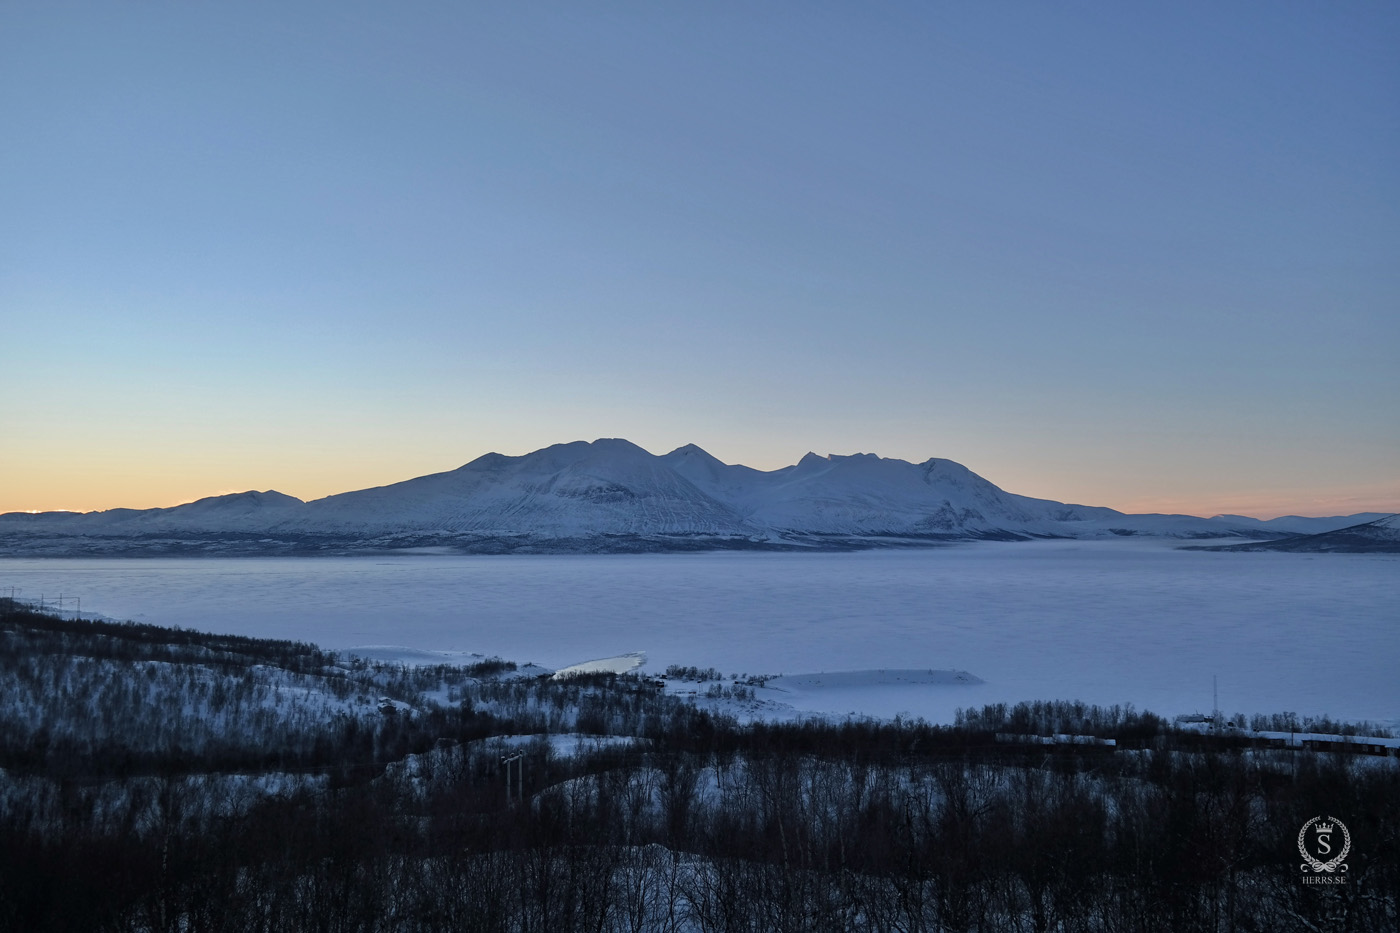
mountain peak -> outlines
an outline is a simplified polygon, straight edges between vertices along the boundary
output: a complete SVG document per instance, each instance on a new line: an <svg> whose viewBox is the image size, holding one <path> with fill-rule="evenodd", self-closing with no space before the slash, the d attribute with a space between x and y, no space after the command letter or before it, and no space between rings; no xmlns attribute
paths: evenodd
<svg viewBox="0 0 1400 933"><path fill-rule="evenodd" d="M725 468L725 464L717 458L696 444L690 443L677 448L662 456L662 460L676 465L687 462L708 464L718 468Z"/></svg>
<svg viewBox="0 0 1400 933"><path fill-rule="evenodd" d="M597 438L589 446L597 449L606 450L613 450L638 451L643 453L647 453L644 449L628 440L621 438Z"/></svg>
<svg viewBox="0 0 1400 933"><path fill-rule="evenodd" d="M261 491L250 490L242 492L230 493L202 498L186 504L190 506L211 507L234 506L259 507L303 504L303 500L274 490Z"/></svg>

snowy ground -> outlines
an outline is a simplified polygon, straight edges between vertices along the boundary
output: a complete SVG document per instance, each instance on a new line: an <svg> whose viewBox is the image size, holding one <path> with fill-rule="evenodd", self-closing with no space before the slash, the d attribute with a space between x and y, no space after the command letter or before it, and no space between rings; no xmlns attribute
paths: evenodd
<svg viewBox="0 0 1400 933"><path fill-rule="evenodd" d="M1077 699L1100 704L1130 703L1168 715L1210 709L1212 676L1219 675L1220 708L1230 713L1283 712L1400 723L1400 619L1394 595L1400 556L1211 553L1175 550L1171 541L1131 540L977 544L927 550L821 554L699 554L576 556L79 560L0 559L0 588L21 587L21 597L81 596L84 607L111 616L215 631L312 641L330 648L379 645L386 657L418 663L469 663L472 654L536 662L552 671L598 658L645 654L648 673L679 663L753 675L909 670L966 671L983 682L791 682L787 694L766 687L761 694L802 709L890 716L901 712L947 721L956 707L1034 699Z"/></svg>

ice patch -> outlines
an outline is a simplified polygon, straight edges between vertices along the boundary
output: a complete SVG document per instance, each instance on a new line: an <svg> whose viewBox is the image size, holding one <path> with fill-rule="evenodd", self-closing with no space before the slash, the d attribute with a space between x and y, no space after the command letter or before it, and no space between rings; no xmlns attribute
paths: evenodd
<svg viewBox="0 0 1400 933"><path fill-rule="evenodd" d="M862 689L881 686L946 685L972 685L986 683L982 679L965 671L924 669L882 669L876 670L841 671L779 676L766 680L765 687L774 690L798 693L827 689Z"/></svg>
<svg viewBox="0 0 1400 933"><path fill-rule="evenodd" d="M398 645L363 645L339 649L338 653L363 659L372 662L418 666L446 664L451 665L469 665L483 660L483 655L459 651L430 650Z"/></svg>
<svg viewBox="0 0 1400 933"><path fill-rule="evenodd" d="M533 746L543 744L548 746L551 756L557 759L573 758L605 749L619 749L646 743L646 740L631 736L599 735L580 733L562 733L554 734L505 735L479 741L502 752L527 751Z"/></svg>
<svg viewBox="0 0 1400 933"><path fill-rule="evenodd" d="M763 703L789 707L800 713L848 714L884 717L930 717L947 720L959 706L975 706L976 688L985 684L983 679L966 671L929 669L874 669L787 675L767 679L763 686L755 689L755 698ZM763 713L755 711L756 716L763 719Z"/></svg>
<svg viewBox="0 0 1400 933"><path fill-rule="evenodd" d="M593 673L607 673L622 674L638 669L646 663L646 653L638 651L618 656L587 661L561 668L553 675L556 679L576 674Z"/></svg>

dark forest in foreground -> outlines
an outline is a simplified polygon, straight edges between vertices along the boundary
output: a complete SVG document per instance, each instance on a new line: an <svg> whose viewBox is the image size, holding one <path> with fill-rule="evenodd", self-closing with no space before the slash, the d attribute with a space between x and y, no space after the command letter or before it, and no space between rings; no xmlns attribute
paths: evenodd
<svg viewBox="0 0 1400 933"><path fill-rule="evenodd" d="M1259 747L1244 737L1178 730L1152 714L1063 703L984 708L950 726L873 721L740 724L666 695L642 677L597 676L560 681L527 676L492 659L470 667L404 668L346 660L308 645L55 618L0 599L0 930L973 931L1396 930L1400 870L1400 769L1395 758ZM1351 833L1345 885L1302 885L1298 830L1319 814L1343 821ZM1056 733L1115 740L1116 744L1038 744ZM502 758L515 756L516 792L508 792Z"/></svg>

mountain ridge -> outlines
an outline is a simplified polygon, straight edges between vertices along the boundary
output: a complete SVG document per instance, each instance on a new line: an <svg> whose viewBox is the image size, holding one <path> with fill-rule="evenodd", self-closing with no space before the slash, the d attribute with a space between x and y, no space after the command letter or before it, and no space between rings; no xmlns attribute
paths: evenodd
<svg viewBox="0 0 1400 933"><path fill-rule="evenodd" d="M1282 539L1309 532L1329 534L1377 515L1263 521L1242 516L1133 515L1105 507L1074 504L1011 494L956 461L936 457L917 463L865 453L820 456L810 451L793 465L768 472L722 461L692 443L657 456L622 438L558 443L517 457L489 452L455 469L306 501L271 490L214 496L168 508L88 512L10 513L0 515L0 554L141 553L321 553L444 547L466 552L691 550L696 548L831 549L928 544L983 539L1083 538L1146 535L1186 538Z"/></svg>
<svg viewBox="0 0 1400 933"><path fill-rule="evenodd" d="M1392 514L1381 518L1319 533L1293 535L1279 540L1197 548L1201 550L1224 551L1272 551L1298 553L1400 553L1400 514Z"/></svg>

